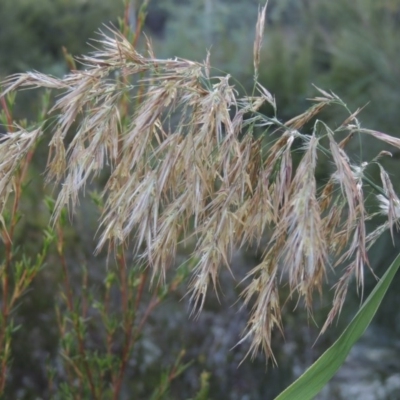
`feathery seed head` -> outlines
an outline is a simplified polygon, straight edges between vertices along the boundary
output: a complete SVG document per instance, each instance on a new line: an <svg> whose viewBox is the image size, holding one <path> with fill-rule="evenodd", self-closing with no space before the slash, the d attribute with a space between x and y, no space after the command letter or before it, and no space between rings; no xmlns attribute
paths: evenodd
<svg viewBox="0 0 400 400"><path fill-rule="evenodd" d="M400 203L387 173L381 166L381 185L364 185L366 168L379 158L355 166L344 149L355 133L366 134L400 149L400 140L380 132L361 128L357 116L359 110L352 114L334 132L318 119L311 135L303 128L325 108L333 104L344 105L338 96L316 88L320 93L309 110L283 123L277 118L275 99L268 90L256 82L257 96L239 97L228 76L213 77L208 58L204 64L181 59L157 60L147 42L149 57L142 56L121 33L112 32L114 37L103 35L95 52L80 59L86 70L74 71L60 79L37 73L19 74L6 79L2 96L16 89L44 87L62 91L51 112L57 117L49 144L47 181L61 183L53 218L57 219L66 204L73 210L86 183L107 167L109 176L102 193L104 200L97 251L108 242L112 246L132 241L134 253L152 268L153 279L166 279L168 269L172 268L181 242L189 237L196 239L192 256L195 260L189 290L195 311L202 309L210 282L216 290L221 266L229 267L232 252L237 248L255 243L259 245L264 234L268 239L260 264L247 274L247 285L242 294L245 304L252 305L247 328L240 343L252 338L249 353L253 355L260 349L273 359L271 336L274 329L283 330L279 296L280 280L289 283L291 294L297 293L311 313L315 289L320 292L327 267L346 264L335 286L334 302L323 329L327 328L343 306L349 283L354 275L362 288L365 266L369 267L367 251L382 233L400 225ZM13 187L13 180L22 159L43 134L41 128L30 131L17 126L0 139L0 198L2 212ZM375 217L365 207L364 192L377 189L381 211L389 220L371 232L366 231L365 221ZM316 174L320 152L332 159L335 170L328 181L318 189ZM264 6L259 12L254 47L254 70L257 77L266 10ZM274 117L263 115L259 111L265 102L274 108ZM293 151L303 151L299 164L293 161ZM339 144L335 138L345 131L349 133ZM74 135L69 143L64 139L71 131ZM329 146L323 144L326 135Z"/></svg>

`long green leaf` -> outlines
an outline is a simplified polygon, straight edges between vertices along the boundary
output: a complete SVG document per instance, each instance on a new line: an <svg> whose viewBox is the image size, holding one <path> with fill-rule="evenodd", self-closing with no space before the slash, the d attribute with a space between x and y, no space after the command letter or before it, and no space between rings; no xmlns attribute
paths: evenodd
<svg viewBox="0 0 400 400"><path fill-rule="evenodd" d="M339 369L346 359L352 347L365 331L375 314L386 292L400 265L400 254L399 254L371 293L349 325L335 343L301 376L278 396L275 400L312 400L335 374Z"/></svg>

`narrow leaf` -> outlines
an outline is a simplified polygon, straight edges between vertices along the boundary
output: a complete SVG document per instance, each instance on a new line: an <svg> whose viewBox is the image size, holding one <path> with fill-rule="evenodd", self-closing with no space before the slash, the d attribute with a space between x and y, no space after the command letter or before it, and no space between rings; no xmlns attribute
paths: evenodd
<svg viewBox="0 0 400 400"><path fill-rule="evenodd" d="M352 347L362 335L371 322L386 292L400 265L400 254L399 254L374 289L356 315L336 342L302 375L292 384L281 393L275 400L310 400L314 398L335 374L345 361Z"/></svg>

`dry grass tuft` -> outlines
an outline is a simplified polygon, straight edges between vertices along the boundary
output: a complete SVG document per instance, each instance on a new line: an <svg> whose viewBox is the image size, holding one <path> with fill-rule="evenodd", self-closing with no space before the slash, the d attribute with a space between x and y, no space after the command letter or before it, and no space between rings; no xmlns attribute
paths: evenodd
<svg viewBox="0 0 400 400"><path fill-rule="evenodd" d="M199 63L181 59L165 60L155 58L149 45L149 57L139 54L127 39L116 31L111 36L103 35L97 51L81 59L85 69L74 71L60 79L36 73L14 75L4 82L4 95L17 89L42 87L60 90L61 94L50 113L57 116L49 146L48 181L61 184L53 217L55 221L66 204L73 210L86 183L107 167L111 172L102 194L105 201L98 250L108 243L113 246L125 243L134 236L134 250L153 270L153 278L164 279L166 270L173 264L178 245L183 238L193 235L198 240L192 257L196 260L189 289L195 310L201 310L210 284L216 289L221 266L228 268L233 249L259 241L264 233L269 232L270 238L261 263L249 272L243 302L253 305L247 330L242 340L253 339L249 352L254 355L261 348L272 359L271 335L274 328L282 329L279 295L281 276L289 282L292 294L297 294L311 313L314 292L322 290L327 268L345 266L338 279L333 306L323 330L327 328L342 308L349 282L354 275L362 288L365 266L369 267L367 251L381 234L400 223L400 201L394 192L389 176L380 165L382 185L366 186L366 169L379 161L353 163L344 149L354 135L368 135L400 149L400 140L376 131L361 128L355 112L338 129L332 130L317 118L322 109L334 104L347 108L336 95L321 90L308 111L286 122L261 114L258 109L268 102L276 112L275 100L269 91L256 82L257 95L239 98L228 76L210 77L209 61ZM22 158L43 132L40 127L30 133L21 128L7 134L0 144L0 199L3 207L12 188L13 176ZM371 233L366 232L365 222L376 215L365 208L365 189L376 193L387 222ZM331 178L318 190L315 174L320 152L330 156L334 170ZM257 74L266 7L259 14L254 47L254 67ZM302 142L302 157L297 167L292 163L293 142ZM127 121L121 117L121 104L133 109ZM311 135L301 131L309 121L315 121ZM67 146L66 135L77 122L72 141ZM264 138L272 140L272 145L266 146ZM255 130L262 136L261 140L254 137Z"/></svg>

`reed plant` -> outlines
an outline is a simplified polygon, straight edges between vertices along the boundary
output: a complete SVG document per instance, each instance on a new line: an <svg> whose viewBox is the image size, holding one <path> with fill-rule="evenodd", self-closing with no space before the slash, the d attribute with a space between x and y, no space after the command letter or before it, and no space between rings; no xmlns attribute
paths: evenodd
<svg viewBox="0 0 400 400"><path fill-rule="evenodd" d="M62 78L31 71L11 76L4 81L1 97L7 133L2 136L0 144L0 187L2 238L6 248L2 285L2 333L0 339L3 363L7 362L6 343L11 296L7 287L12 262L11 249L13 225L17 219L18 199L27 165L38 141L49 141L46 183L54 185L56 193L50 225L64 272L66 315L59 317L60 331L74 332L75 357L70 356L71 347L66 344L63 353L69 364L66 374L80 378L70 381L77 398L102 398L104 378L111 383L113 398L118 398L128 356L135 340L135 326L136 302L149 273L152 287L158 290L148 306L150 310L183 281L187 281L188 298L196 315L200 312L210 287L218 292L218 278L222 267L229 270L232 251L251 245L263 246L261 263L247 273L242 299L250 311L246 330L238 343L249 342L248 354L254 356L261 350L275 362L270 336L276 330L283 332L281 291L285 285L312 317L315 292L323 296L328 275L336 277L332 307L321 330L325 332L343 308L350 281L354 278L362 295L365 272L373 274L367 252L386 230L394 236L400 220L400 201L381 162L382 158L391 156L389 148L400 148L400 139L362 126L358 116L361 110L351 111L335 93L317 88L308 110L286 121L280 120L274 96L259 83L260 58L266 14L265 5L258 14L253 52L254 86L251 94L239 96L234 78L213 70L208 54L203 63L182 59L158 59L152 49L151 41L146 38L146 55L137 51L137 40L144 15L139 14L135 33L114 29L103 31L93 52L78 59L81 69L71 61L71 72ZM68 267L63 254L62 227L79 206L80 195L91 182L105 176L105 183L96 201L101 210L96 253L107 247L110 264L115 260L116 268L106 284L105 298L114 279L121 291L122 321L110 320L106 300L97 308L106 328L107 351L104 358L90 365L85 344L86 299L80 303L80 313L76 314L73 290L68 283ZM56 92L58 96L50 108L46 107L41 118L29 128L13 121L9 105L15 91L28 88L46 88ZM371 160L351 159L345 150L350 141L363 142L367 136L388 145L388 150L379 151ZM324 122L322 111L341 107L348 115L335 128ZM184 263L184 269L176 266L177 247L191 240L196 241L193 253ZM320 159L329 159L332 167L330 178L323 182L317 180L316 174ZM122 330L125 348L116 358L111 345L117 324ZM134 261L145 268L127 270L126 252L132 252ZM381 215L387 216L385 221L369 232L365 224L375 219L381 222ZM380 180L374 181L369 172L378 169Z"/></svg>

